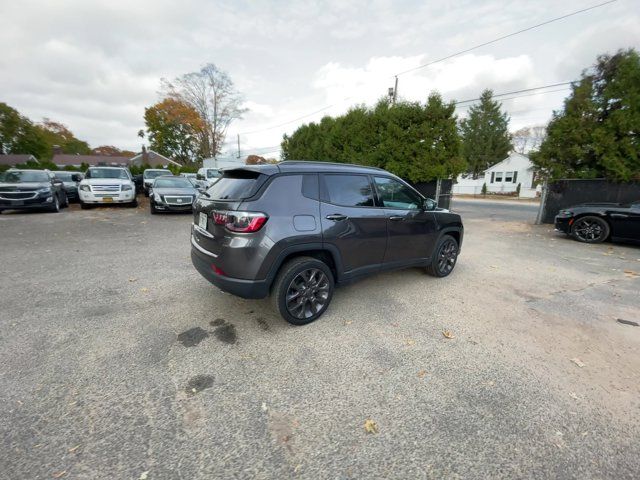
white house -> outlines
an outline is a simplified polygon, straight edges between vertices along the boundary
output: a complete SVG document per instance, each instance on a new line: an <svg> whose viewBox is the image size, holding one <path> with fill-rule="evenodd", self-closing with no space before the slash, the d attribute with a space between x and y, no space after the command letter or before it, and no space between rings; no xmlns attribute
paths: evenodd
<svg viewBox="0 0 640 480"><path fill-rule="evenodd" d="M244 159L240 159L235 157L211 157L203 160L203 167L208 168L233 168L245 165Z"/></svg>
<svg viewBox="0 0 640 480"><path fill-rule="evenodd" d="M532 198L537 196L537 188L533 185L534 179L534 167L529 158L525 155L514 152L502 161L492 166L484 172L484 177L480 176L478 179L466 178L460 175L453 187L453 194L472 194L476 195L481 193L483 185L486 183L487 193L502 193L507 194L516 192L518 184L520 184L520 197Z"/></svg>

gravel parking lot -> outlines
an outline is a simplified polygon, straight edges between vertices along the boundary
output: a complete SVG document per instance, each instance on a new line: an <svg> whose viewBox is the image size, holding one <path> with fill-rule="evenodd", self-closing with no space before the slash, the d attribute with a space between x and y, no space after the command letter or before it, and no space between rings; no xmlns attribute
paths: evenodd
<svg viewBox="0 0 640 480"><path fill-rule="evenodd" d="M130 479L263 478L347 479L374 478L639 478L640 402L640 328L616 320L640 321L640 247L578 244L518 214L499 215L489 202L453 202L465 221L465 240L456 270L447 279L435 279L416 269L381 275L338 290L326 315L311 325L293 328L274 313L268 301L246 301L218 291L193 269L189 255L190 215L150 215L146 202L136 209L108 208L82 211L75 205L59 214L6 212L0 215L0 323L1 477L13 479L88 478ZM376 423L376 433L364 431L367 419Z"/></svg>

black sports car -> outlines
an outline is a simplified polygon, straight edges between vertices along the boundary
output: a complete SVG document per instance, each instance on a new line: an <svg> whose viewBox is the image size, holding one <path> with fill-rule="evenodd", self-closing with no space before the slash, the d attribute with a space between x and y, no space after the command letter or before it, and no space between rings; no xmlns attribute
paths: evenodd
<svg viewBox="0 0 640 480"><path fill-rule="evenodd" d="M629 204L603 203L585 203L561 210L555 218L555 225L556 229L570 235L577 240L588 243L599 243L606 240L640 242L640 200Z"/></svg>

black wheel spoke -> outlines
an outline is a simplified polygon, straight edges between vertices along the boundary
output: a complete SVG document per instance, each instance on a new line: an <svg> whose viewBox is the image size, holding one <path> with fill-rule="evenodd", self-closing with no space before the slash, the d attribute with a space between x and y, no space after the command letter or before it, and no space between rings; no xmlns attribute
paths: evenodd
<svg viewBox="0 0 640 480"><path fill-rule="evenodd" d="M286 300L287 309L291 315L299 319L309 318L320 312L325 306L329 297L330 284L324 272L316 268L310 268L297 274L291 282L287 291Z"/></svg>

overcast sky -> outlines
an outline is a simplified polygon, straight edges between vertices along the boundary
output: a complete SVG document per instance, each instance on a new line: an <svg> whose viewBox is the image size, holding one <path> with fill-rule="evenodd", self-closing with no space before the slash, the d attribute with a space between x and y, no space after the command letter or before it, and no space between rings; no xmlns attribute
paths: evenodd
<svg viewBox="0 0 640 480"><path fill-rule="evenodd" d="M433 1L351 0L280 2L273 1L153 0L81 0L21 1L0 0L0 99L37 122L46 117L66 124L77 136L95 146L106 144L137 151L141 148L137 132L143 125L144 108L157 101L161 77L171 78L211 62L228 72L246 99L247 115L231 125L227 140L235 145L236 133L241 133L242 150L248 154L252 148L278 147L284 133L293 131L297 125L344 112L351 104L372 104L392 86L394 74L514 31L601 2L580 0L467 0ZM438 90L447 99L463 100L477 97L485 87L499 93L573 80L602 53L630 47L640 48L640 11L638 0L623 0L537 29L398 78L400 98L425 101L429 91ZM511 128L545 123L567 94L567 89L510 100L502 103L511 116ZM327 107L331 109L278 128L265 129ZM265 156L278 156L277 150Z"/></svg>

